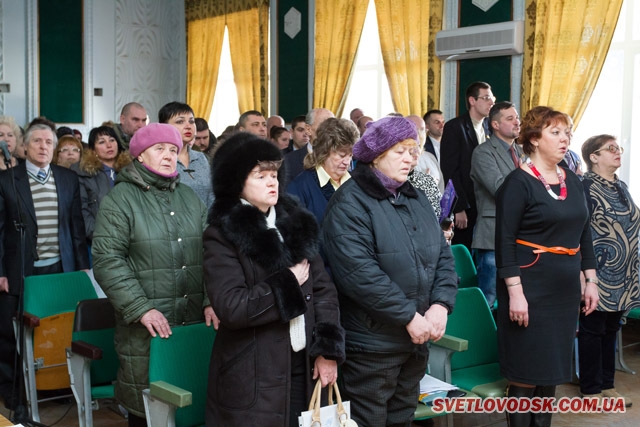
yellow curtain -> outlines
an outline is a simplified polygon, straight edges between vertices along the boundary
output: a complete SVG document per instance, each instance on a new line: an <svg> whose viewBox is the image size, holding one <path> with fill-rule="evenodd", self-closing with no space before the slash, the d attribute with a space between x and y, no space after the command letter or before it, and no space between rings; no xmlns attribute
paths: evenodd
<svg viewBox="0 0 640 427"><path fill-rule="evenodd" d="M211 2L200 0L185 0L185 13L187 24L187 102L192 108L196 116L208 119L210 115L216 88L225 24L224 5L219 2Z"/></svg>
<svg viewBox="0 0 640 427"><path fill-rule="evenodd" d="M340 117L343 111L346 100L346 91L352 71L359 42L361 36L369 0L316 0L315 25L315 54L313 108L323 107L330 110Z"/></svg>
<svg viewBox="0 0 640 427"><path fill-rule="evenodd" d="M267 116L268 108L268 78L268 44L269 4L267 0L227 0L226 24L228 28L229 40L233 72L238 94L239 110L242 112L255 109Z"/></svg>
<svg viewBox="0 0 640 427"><path fill-rule="evenodd" d="M382 53L386 75L388 80L395 111L404 115L415 114L422 116L429 109L439 107L440 79L441 81L440 61L435 55L435 35L442 27L443 2L439 0L424 1L420 0L375 0Z"/></svg>
<svg viewBox="0 0 640 427"><path fill-rule="evenodd" d="M531 108L540 105L547 105L571 115L576 126L583 114L598 78L608 51L622 5L622 0L526 0L525 50L524 54L521 99L521 107L523 114Z"/></svg>

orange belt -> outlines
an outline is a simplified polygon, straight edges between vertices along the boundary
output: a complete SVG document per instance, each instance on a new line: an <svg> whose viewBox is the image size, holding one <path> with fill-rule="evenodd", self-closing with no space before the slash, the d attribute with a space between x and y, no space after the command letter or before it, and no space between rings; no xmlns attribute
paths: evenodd
<svg viewBox="0 0 640 427"><path fill-rule="evenodd" d="M517 243L534 248L533 253L538 254L545 252L554 253L552 254L568 255L572 256L577 254L580 250L580 245L576 248L568 248L557 246L551 247L547 247L519 239L517 239L516 242Z"/></svg>

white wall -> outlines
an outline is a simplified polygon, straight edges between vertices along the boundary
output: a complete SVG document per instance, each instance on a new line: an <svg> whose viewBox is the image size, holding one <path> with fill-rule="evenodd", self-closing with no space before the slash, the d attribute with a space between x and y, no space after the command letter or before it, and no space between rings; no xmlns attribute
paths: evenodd
<svg viewBox="0 0 640 427"><path fill-rule="evenodd" d="M152 121L157 121L157 113L160 107L170 101L186 101L186 42L183 0L84 0L84 124L67 124L82 131L86 140L89 130L107 120L119 121L119 113L124 104L131 101L139 102L145 106ZM26 124L38 114L37 37L37 0L0 0L0 83L10 83L10 94L0 94L0 115L13 116L20 125ZM102 88L103 96L94 96L94 88Z"/></svg>
<svg viewBox="0 0 640 427"><path fill-rule="evenodd" d="M0 94L0 115L6 115L13 116L20 125L27 121L27 112L26 79L27 75L26 62L26 1L0 0L0 70L0 82L10 84L10 92Z"/></svg>

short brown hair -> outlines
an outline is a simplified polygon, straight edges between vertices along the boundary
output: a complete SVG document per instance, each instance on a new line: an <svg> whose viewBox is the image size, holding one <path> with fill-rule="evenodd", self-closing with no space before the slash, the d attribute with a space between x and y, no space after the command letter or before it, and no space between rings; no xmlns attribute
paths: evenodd
<svg viewBox="0 0 640 427"><path fill-rule="evenodd" d="M550 107L544 106L537 106L528 111L521 121L521 128L517 143L522 144L524 153L528 155L532 154L535 150L535 146L530 142L534 139L539 139L542 134L542 130L554 124L561 123L569 126L570 120L567 114L555 110Z"/></svg>
<svg viewBox="0 0 640 427"><path fill-rule="evenodd" d="M589 156L604 146L607 142L612 140L616 142L616 137L608 134L601 134L589 138L583 143L581 151L582 151L582 156L585 163L588 171L592 171L593 164Z"/></svg>
<svg viewBox="0 0 640 427"><path fill-rule="evenodd" d="M305 169L312 169L323 164L332 152L344 150L351 152L354 145L360 136L359 132L355 124L351 120L342 118L328 118L319 125L317 132L317 138L312 152L307 155L304 160L304 165Z"/></svg>
<svg viewBox="0 0 640 427"><path fill-rule="evenodd" d="M83 148L82 143L78 139L73 136L69 135L64 135L59 139L53 154L52 163L58 165L58 160L59 154L62 148L67 145L73 145L79 149L82 156Z"/></svg>

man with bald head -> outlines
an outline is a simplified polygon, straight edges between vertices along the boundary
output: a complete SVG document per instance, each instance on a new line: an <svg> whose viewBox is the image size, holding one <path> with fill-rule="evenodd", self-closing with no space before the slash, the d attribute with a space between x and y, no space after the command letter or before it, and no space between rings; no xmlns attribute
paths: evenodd
<svg viewBox="0 0 640 427"><path fill-rule="evenodd" d="M358 121L364 114L363 110L359 108L354 108L350 113L350 120L354 122L357 126L358 122Z"/></svg>
<svg viewBox="0 0 640 427"><path fill-rule="evenodd" d="M366 124L374 120L371 117L367 116L362 116L357 120L356 124L358 128L361 137L363 135L366 129Z"/></svg>
<svg viewBox="0 0 640 427"><path fill-rule="evenodd" d="M306 147L286 154L284 158L286 180L285 185L292 181L297 175L301 173L304 169L303 165L304 159L309 152L313 151L313 146L317 138L317 129L322 122L329 118L335 117L334 113L325 108L316 108L309 111L305 118L307 128L310 140Z"/></svg>
<svg viewBox="0 0 640 427"><path fill-rule="evenodd" d="M120 123L115 125L114 128L117 138L125 150L129 150L129 142L137 130L147 125L147 113L145 108L140 104L136 102L129 102L122 109L120 117Z"/></svg>
<svg viewBox="0 0 640 427"><path fill-rule="evenodd" d="M281 116L277 115L273 115L267 118L266 124L267 130L266 135L269 136L270 134L271 128L275 126L281 127L285 127L285 122L283 118Z"/></svg>
<svg viewBox="0 0 640 427"><path fill-rule="evenodd" d="M334 113L329 110L325 108L316 108L307 113L306 118L306 122L308 129L310 137L310 142L311 146L309 151L311 151L317 137L316 131L322 122L329 118L335 117Z"/></svg>

